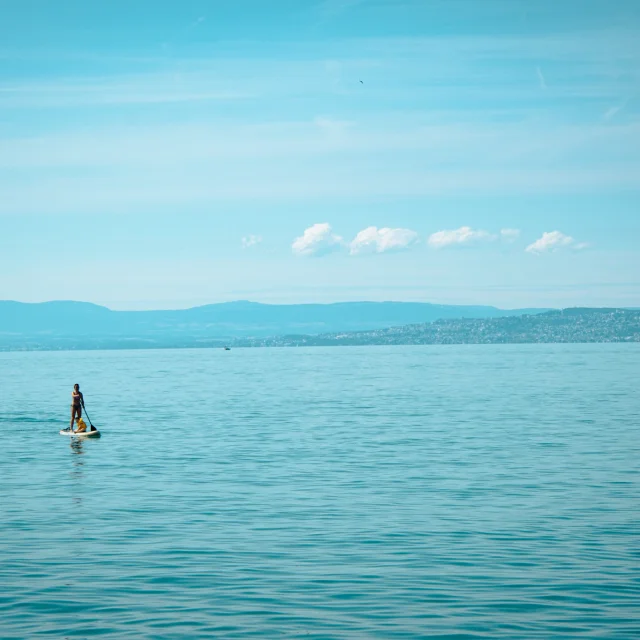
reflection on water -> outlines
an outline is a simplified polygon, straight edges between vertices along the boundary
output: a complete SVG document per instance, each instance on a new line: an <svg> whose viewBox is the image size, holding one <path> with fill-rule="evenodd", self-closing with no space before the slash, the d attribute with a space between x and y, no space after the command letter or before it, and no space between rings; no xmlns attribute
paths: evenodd
<svg viewBox="0 0 640 640"><path fill-rule="evenodd" d="M81 439L77 439L71 438L70 441L70 446L73 454L84 454L85 452L83 447L83 443ZM81 461L79 464L83 464Z"/></svg>
<svg viewBox="0 0 640 640"><path fill-rule="evenodd" d="M72 495L72 502L78 506L82 505L82 495L80 489L85 479L85 471L84 473L85 460L78 456L85 453L84 444L81 439L71 438L70 448L73 455L72 460L73 465L69 473L71 483Z"/></svg>

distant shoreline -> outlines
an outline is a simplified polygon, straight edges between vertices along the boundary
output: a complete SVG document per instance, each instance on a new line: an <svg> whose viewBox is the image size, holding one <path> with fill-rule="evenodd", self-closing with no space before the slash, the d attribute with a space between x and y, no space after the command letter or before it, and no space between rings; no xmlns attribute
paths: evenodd
<svg viewBox="0 0 640 640"><path fill-rule="evenodd" d="M165 335L120 337L116 336L72 336L0 335L0 351L7 352L29 351L70 351L219 348L256 348L273 347L286 348L332 346L389 346L503 344L571 344L640 343L640 311L623 309L570 309L529 315L486 318L441 319L426 323L411 324L364 331L348 331L326 333L249 337L176 337Z"/></svg>

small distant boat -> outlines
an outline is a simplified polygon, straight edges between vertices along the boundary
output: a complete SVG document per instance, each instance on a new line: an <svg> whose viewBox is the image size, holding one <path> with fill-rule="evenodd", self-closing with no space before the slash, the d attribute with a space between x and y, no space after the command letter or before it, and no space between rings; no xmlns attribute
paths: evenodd
<svg viewBox="0 0 640 640"><path fill-rule="evenodd" d="M225 351L229 351L231 350L230 347L226 346L224 348Z"/></svg>

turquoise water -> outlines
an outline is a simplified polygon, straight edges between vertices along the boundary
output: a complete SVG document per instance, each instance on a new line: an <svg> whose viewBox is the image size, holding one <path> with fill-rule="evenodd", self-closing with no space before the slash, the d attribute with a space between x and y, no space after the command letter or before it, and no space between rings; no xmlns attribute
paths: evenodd
<svg viewBox="0 0 640 640"><path fill-rule="evenodd" d="M640 638L640 536L640 440L640 345L528 345L516 346L397 347L18 353L0 354L0 634L1 638L250 638ZM80 382L92 421L104 432L100 440L73 442L57 433L66 424L73 382Z"/></svg>

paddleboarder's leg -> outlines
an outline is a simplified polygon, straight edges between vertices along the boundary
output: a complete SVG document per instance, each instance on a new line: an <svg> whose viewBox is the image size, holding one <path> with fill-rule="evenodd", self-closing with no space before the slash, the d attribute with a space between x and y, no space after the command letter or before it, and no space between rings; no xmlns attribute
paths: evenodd
<svg viewBox="0 0 640 640"><path fill-rule="evenodd" d="M76 405L72 405L72 415L71 419L70 430L73 431L73 428L74 420L79 419L80 419L81 415L81 407L80 407Z"/></svg>

